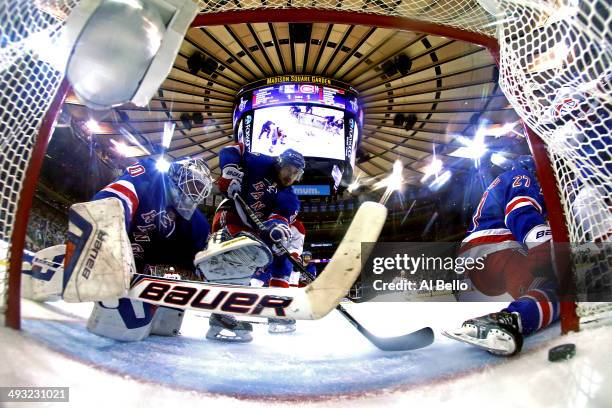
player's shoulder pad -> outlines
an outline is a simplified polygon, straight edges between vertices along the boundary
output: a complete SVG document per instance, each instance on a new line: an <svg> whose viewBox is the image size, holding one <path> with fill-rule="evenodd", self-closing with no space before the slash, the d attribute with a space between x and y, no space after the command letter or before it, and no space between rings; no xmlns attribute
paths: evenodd
<svg viewBox="0 0 612 408"><path fill-rule="evenodd" d="M149 177L153 175L157 171L155 161L149 158L145 158L134 162L126 167L124 172L124 176L128 176L134 178L146 175L145 177Z"/></svg>
<svg viewBox="0 0 612 408"><path fill-rule="evenodd" d="M277 205L282 212L286 214L291 216L291 221L292 223L300 209L300 202L297 196L291 187L287 187L280 190L277 195Z"/></svg>
<svg viewBox="0 0 612 408"><path fill-rule="evenodd" d="M259 166L266 166L266 170L276 164L276 158L274 157L259 153L251 153L247 152L244 157L247 157L253 161Z"/></svg>
<svg viewBox="0 0 612 408"><path fill-rule="evenodd" d="M295 219L291 224L291 227L293 227L300 233L304 235L305 235L306 231L304 226L300 220L299 219Z"/></svg>
<svg viewBox="0 0 612 408"><path fill-rule="evenodd" d="M232 152L232 151L236 152L241 156L243 156L247 151L245 146L243 142L238 142L238 143L223 148L222 150L226 151L227 152Z"/></svg>

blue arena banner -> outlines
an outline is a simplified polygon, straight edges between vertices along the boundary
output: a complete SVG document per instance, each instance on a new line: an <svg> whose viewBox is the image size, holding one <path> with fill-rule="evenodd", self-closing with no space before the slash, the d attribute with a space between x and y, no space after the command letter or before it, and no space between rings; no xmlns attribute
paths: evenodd
<svg viewBox="0 0 612 408"><path fill-rule="evenodd" d="M296 185L292 187L295 194L301 196L315 196L313 195L323 196L330 195L330 185Z"/></svg>

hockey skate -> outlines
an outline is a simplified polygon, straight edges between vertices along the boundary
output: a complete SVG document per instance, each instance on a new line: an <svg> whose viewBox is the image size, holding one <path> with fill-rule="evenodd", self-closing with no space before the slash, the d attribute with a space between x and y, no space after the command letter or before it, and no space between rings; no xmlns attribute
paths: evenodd
<svg viewBox="0 0 612 408"><path fill-rule="evenodd" d="M268 318L268 332L272 334L289 333L296 331L296 319L290 319Z"/></svg>
<svg viewBox="0 0 612 408"><path fill-rule="evenodd" d="M463 342L484 349L493 354L503 356L511 356L517 354L521 350L523 342L523 338L519 313L511 313L501 311L465 321L461 328L449 331L442 331L442 334L449 338Z"/></svg>
<svg viewBox="0 0 612 408"><path fill-rule="evenodd" d="M228 342L246 343L252 341L252 334L253 328L251 323L238 321L234 316L212 313L209 319L209 329L206 335L206 339Z"/></svg>

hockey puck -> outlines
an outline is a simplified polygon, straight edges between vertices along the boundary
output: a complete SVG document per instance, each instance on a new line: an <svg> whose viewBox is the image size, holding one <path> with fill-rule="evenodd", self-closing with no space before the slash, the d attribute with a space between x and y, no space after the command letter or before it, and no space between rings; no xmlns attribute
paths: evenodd
<svg viewBox="0 0 612 408"><path fill-rule="evenodd" d="M567 343L569 344L564 344L554 347L549 350L548 356L548 360L552 362L567 360L575 356L576 350L575 344L571 343Z"/></svg>

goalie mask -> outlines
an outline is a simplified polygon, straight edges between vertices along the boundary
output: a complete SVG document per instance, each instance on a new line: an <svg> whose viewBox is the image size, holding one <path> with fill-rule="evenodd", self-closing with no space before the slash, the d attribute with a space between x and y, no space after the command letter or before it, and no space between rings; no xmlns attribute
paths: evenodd
<svg viewBox="0 0 612 408"><path fill-rule="evenodd" d="M212 186L212 179L210 171L202 159L192 159L175 162L171 164L168 174L169 178L169 189L171 201L173 206L180 215L187 220L190 220L197 206L210 194Z"/></svg>

